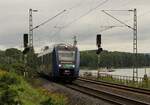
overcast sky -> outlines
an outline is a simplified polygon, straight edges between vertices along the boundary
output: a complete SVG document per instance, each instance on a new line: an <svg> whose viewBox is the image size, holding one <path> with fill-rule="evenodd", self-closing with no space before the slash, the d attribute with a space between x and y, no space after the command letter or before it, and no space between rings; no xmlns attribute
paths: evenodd
<svg viewBox="0 0 150 105"><path fill-rule="evenodd" d="M132 52L133 44L132 46L133 40L133 34L132 30L124 26L110 17L100 11L103 10L127 10L137 8L138 20L138 52L145 53L150 53L150 48L149 44L150 40L150 0L0 0L0 28L1 26L0 33L0 49L4 49L14 47L18 48L23 49L23 40L22 42L23 33L28 33L28 20L29 14L28 12L30 8L39 10L37 11L39 12L33 13L34 26L38 25L44 21L55 15L65 9L68 10L48 23L34 30L34 42L35 50L38 51L44 46L62 42L69 43L73 43L73 36L75 35L77 36L78 46L81 50L92 49L96 49L95 38L96 40L96 34L102 33L102 47L107 50L114 51L121 51ZM108 12L120 20L133 27L133 12L120 11L122 12L115 11ZM116 27L105 31L102 30L109 26L118 26ZM97 8L95 7L100 6Z"/></svg>

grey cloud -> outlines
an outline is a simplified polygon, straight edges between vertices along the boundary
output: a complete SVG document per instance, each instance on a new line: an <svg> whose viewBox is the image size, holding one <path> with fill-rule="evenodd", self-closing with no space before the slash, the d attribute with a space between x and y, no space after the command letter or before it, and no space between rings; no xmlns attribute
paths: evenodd
<svg viewBox="0 0 150 105"><path fill-rule="evenodd" d="M50 43L57 43L65 41L66 42L72 43L73 39L71 38L76 34L78 41L80 45L77 45L82 49L86 48L87 49L95 49L96 47L95 42L96 34L100 32L100 25L119 25L118 23L110 21L112 20L100 12L101 9L131 9L137 7L140 14L149 10L150 10L149 6L150 0L132 0L132 2L129 0L119 0L113 1L109 0L106 4L102 6L86 16L75 22L69 26L59 31L59 28L56 29L55 26L60 27L70 22L85 13L91 8L95 7L99 2L99 0L54 0L56 1L48 0L12 0L14 1L6 0L1 0L0 5L1 9L0 10L1 14L0 21L0 48L5 48L2 46L9 47L22 46L22 34L28 32L28 8L38 9L38 12L33 14L34 26L35 26L42 22L48 18L53 16L64 9L67 9L68 11L54 20L34 31L34 43L37 49L38 48ZM102 33L103 45L106 49L113 50L130 51L132 48L132 31L128 30L129 29L122 27L124 28L117 28L111 29ZM142 52L146 52L150 51L150 50L144 50L145 47L148 46L147 43L150 39L149 34L150 33L149 26L149 19L150 15L146 14L139 19L139 31L138 35L139 40L140 48ZM124 20L131 17L124 16L118 17ZM126 48L129 46L129 49ZM131 25L133 24L129 22ZM131 16L133 15L128 15Z"/></svg>

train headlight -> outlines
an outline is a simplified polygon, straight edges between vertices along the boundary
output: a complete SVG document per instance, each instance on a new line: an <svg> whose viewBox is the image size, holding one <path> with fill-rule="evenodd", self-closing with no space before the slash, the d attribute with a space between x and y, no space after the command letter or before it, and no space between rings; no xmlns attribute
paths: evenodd
<svg viewBox="0 0 150 105"><path fill-rule="evenodd" d="M76 65L72 65L73 69L75 66Z"/></svg>
<svg viewBox="0 0 150 105"><path fill-rule="evenodd" d="M63 65L59 64L59 68L60 67Z"/></svg>

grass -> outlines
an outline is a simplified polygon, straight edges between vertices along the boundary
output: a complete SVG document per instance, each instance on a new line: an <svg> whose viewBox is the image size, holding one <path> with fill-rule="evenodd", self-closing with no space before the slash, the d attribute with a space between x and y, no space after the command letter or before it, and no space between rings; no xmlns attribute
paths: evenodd
<svg viewBox="0 0 150 105"><path fill-rule="evenodd" d="M67 98L65 96L58 94L50 93L46 90L42 89L43 88L37 89L33 88L29 83L27 83L23 77L17 75L17 74L6 72L2 70L0 70L0 105L66 105L67 103Z"/></svg>
<svg viewBox="0 0 150 105"><path fill-rule="evenodd" d="M45 95L50 97L50 99L54 104L55 105L66 105L67 103L67 99L64 95L56 93L51 93L47 90L42 88L37 89L40 90L38 91ZM46 105L47 105L47 104L46 103Z"/></svg>
<svg viewBox="0 0 150 105"><path fill-rule="evenodd" d="M99 77L98 80L99 80L112 83L120 84L129 86L134 87L142 88L146 89L150 89L150 79L149 77L147 81L145 81L145 80L137 82L133 82L132 80L129 80L117 79L110 76L105 76L107 77Z"/></svg>

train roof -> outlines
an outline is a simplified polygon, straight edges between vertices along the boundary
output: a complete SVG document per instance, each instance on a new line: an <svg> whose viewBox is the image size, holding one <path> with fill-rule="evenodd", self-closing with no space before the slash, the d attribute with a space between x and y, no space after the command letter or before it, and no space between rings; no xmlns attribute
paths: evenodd
<svg viewBox="0 0 150 105"><path fill-rule="evenodd" d="M46 50L43 50L40 54L39 52L38 57L45 55L52 52L54 48L59 47L67 47L65 46L72 48L73 48L75 47L70 44L59 43L61 44L56 44L52 46Z"/></svg>

